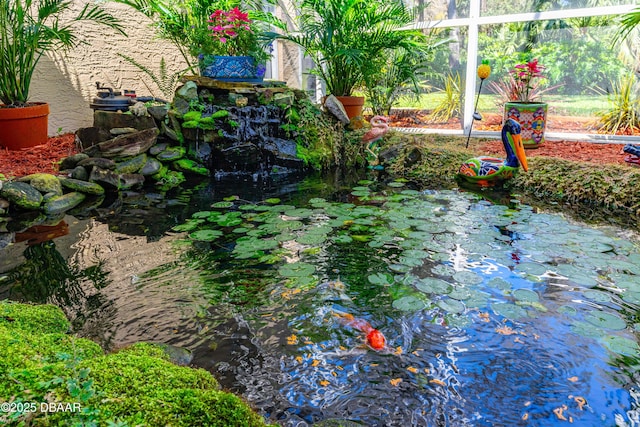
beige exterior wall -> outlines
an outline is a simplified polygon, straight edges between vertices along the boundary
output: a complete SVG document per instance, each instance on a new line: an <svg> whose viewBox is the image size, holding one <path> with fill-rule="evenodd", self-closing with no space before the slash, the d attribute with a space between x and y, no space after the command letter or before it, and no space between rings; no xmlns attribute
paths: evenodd
<svg viewBox="0 0 640 427"><path fill-rule="evenodd" d="M91 126L93 122L93 112L90 108L90 104L96 95L96 81L117 90L132 89L140 96L149 96L164 97L148 76L124 59L118 56L119 53L135 58L139 63L154 71L159 69L160 59L164 57L168 67L175 72L187 67L178 51L170 44L156 38L154 30L149 27L149 19L122 4L107 3L102 6L122 20L124 29L128 37L123 36L108 28L89 24L84 24L75 28L77 36L88 42L64 54L51 54L41 59L33 78L30 90L30 100L50 103L49 136L75 131L79 128ZM277 79L284 80L292 87L300 88L301 84L297 70L297 55L294 59L280 60ZM87 1L74 0L76 13L81 9ZM281 56L286 56L290 50L297 52L297 48L280 50Z"/></svg>

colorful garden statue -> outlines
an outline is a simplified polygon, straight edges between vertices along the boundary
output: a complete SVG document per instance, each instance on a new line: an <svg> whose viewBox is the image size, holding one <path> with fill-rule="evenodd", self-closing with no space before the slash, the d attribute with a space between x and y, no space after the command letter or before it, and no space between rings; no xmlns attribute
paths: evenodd
<svg viewBox="0 0 640 427"><path fill-rule="evenodd" d="M623 149L623 152L626 153L624 160L628 163L638 165L640 165L640 146L630 144L626 144Z"/></svg>
<svg viewBox="0 0 640 427"><path fill-rule="evenodd" d="M487 157L479 157L470 159L461 165L458 172L459 177L469 182L477 184L481 186L490 186L502 181L512 178L517 171L520 165L526 172L528 169L527 160L520 134L521 130L521 126L514 120L508 119L505 123L502 129L502 140L507 156L504 160L499 158Z"/></svg>
<svg viewBox="0 0 640 427"><path fill-rule="evenodd" d="M374 169L383 169L379 163L378 155L380 148L377 144L389 130L388 121L387 117L376 115L370 121L372 128L363 135L362 142L366 144L367 158L369 165L368 167Z"/></svg>

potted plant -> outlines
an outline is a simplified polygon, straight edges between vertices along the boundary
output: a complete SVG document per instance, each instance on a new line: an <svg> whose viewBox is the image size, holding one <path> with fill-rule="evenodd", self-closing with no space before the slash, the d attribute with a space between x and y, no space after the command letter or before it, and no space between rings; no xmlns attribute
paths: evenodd
<svg viewBox="0 0 640 427"><path fill-rule="evenodd" d="M78 15L67 22L61 22L61 17L73 4L66 0L2 0L0 4L0 126L0 146L10 149L21 149L45 143L47 136L49 105L44 102L29 102L29 90L34 71L43 54L48 52L63 51L77 45L80 41L74 33L73 25L81 21L90 21L106 25L124 34L117 19L97 6L87 4Z"/></svg>
<svg viewBox="0 0 640 427"><path fill-rule="evenodd" d="M389 52L399 48L409 52L426 49L426 38L421 31L408 28L414 23L414 12L400 0L302 0L298 11L295 30L282 34L272 32L267 34L269 40L282 40L291 42L301 47L306 55L310 57L316 66L312 72L321 78L326 86L326 92L335 96L344 104L350 118L361 114L364 97L353 99L354 91L365 87L365 77L373 75L381 69ZM348 108L353 103L355 108Z"/></svg>
<svg viewBox="0 0 640 427"><path fill-rule="evenodd" d="M225 81L262 81L266 70L265 65L270 56L261 45L259 41L259 31L254 21L250 19L248 13L243 12L237 7L227 10L217 9L210 16L208 22L209 35L200 46L193 46L200 51L198 58L200 73L203 76Z"/></svg>
<svg viewBox="0 0 640 427"><path fill-rule="evenodd" d="M175 45L187 64L187 70L196 73L222 80L241 80L246 81L256 77L252 75L248 77L236 74L243 64L252 63L247 69L264 74L264 65L271 56L267 44L261 35L270 25L282 28L284 24L270 13L261 11L263 3L274 4L276 0L251 0L244 2L236 0L193 0L177 2L170 0L114 0L119 3L126 4L150 18L159 36ZM220 65L214 57L229 57L230 65ZM232 74L222 74L221 68L226 70Z"/></svg>
<svg viewBox="0 0 640 427"><path fill-rule="evenodd" d="M521 125L521 132L524 148L538 148L544 141L548 105L540 100L541 95L552 88L541 89L540 85L542 80L546 79L544 73L545 67L539 63L536 58L516 65L509 72L507 79L501 83L494 83L490 86L499 96L504 107L504 120L513 119Z"/></svg>

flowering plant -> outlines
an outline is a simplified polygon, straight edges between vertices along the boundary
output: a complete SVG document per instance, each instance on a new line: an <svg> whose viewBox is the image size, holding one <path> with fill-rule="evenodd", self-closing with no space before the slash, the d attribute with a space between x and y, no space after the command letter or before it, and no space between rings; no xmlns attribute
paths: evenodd
<svg viewBox="0 0 640 427"><path fill-rule="evenodd" d="M511 95L512 101L523 102L536 102L541 93L539 90L539 80L547 78L542 74L545 69L543 65L539 64L537 58L524 63L517 64L510 72L510 74L513 80L513 87Z"/></svg>
<svg viewBox="0 0 640 427"><path fill-rule="evenodd" d="M208 22L208 40L203 43L202 49L201 53L224 56L252 56L258 64L266 62L270 55L263 48L259 40L260 32L254 21L249 18L248 13L243 12L237 7L227 11L219 9L214 11L210 16Z"/></svg>

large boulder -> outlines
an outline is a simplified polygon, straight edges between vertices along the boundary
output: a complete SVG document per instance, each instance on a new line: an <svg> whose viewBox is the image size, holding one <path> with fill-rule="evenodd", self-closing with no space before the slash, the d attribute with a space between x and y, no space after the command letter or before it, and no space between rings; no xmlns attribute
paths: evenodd
<svg viewBox="0 0 640 427"><path fill-rule="evenodd" d="M19 207L30 210L35 210L39 209L43 201L43 196L39 191L27 183L25 182L5 182L0 192L0 197L4 198Z"/></svg>
<svg viewBox="0 0 640 427"><path fill-rule="evenodd" d="M158 128L153 128L119 136L91 147L83 151L91 157L122 158L134 156L144 153L152 146L156 143L159 132Z"/></svg>
<svg viewBox="0 0 640 427"><path fill-rule="evenodd" d="M56 195L62 195L62 187L60 182L58 178L52 174L44 173L34 173L36 174L31 174L18 179L18 181L28 183L37 190L43 194L52 193Z"/></svg>

